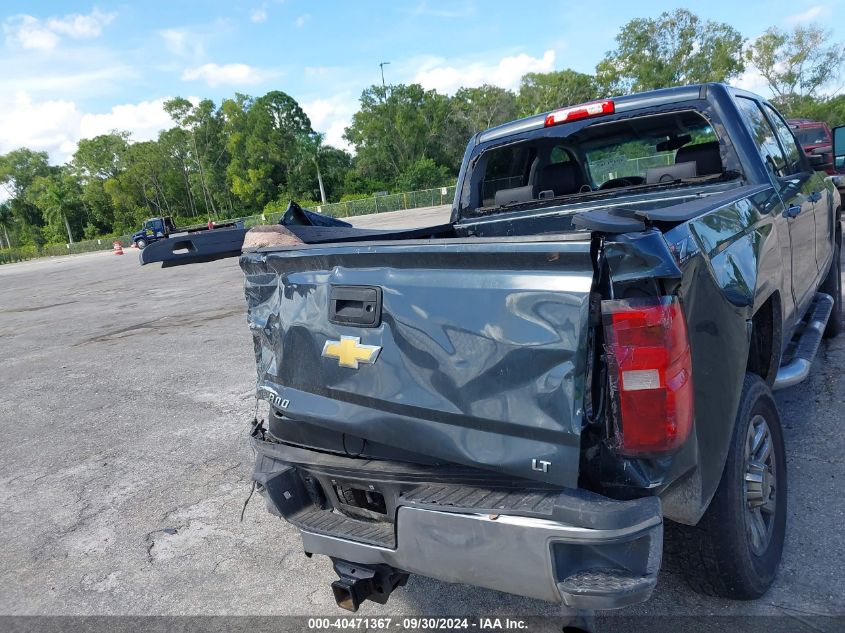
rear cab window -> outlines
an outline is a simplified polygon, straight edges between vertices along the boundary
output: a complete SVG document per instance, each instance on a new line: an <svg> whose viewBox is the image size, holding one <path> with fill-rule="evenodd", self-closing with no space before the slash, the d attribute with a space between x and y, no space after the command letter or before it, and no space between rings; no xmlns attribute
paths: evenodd
<svg viewBox="0 0 845 633"><path fill-rule="evenodd" d="M821 126L805 126L792 129L798 141L802 146L809 146L830 145L832 141L825 127Z"/></svg>
<svg viewBox="0 0 845 633"><path fill-rule="evenodd" d="M631 112L615 117L600 117L564 123L481 144L473 149L462 184L460 206L461 215L483 214L508 209L558 205L591 197L609 197L628 190L646 191L651 188L666 188L735 179L741 176L736 158L725 166L725 146L720 139L714 117L706 102L692 102Z"/></svg>

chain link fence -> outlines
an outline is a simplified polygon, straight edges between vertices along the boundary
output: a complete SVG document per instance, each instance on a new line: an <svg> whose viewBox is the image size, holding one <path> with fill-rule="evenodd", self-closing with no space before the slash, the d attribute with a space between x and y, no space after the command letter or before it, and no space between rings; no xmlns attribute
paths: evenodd
<svg viewBox="0 0 845 633"><path fill-rule="evenodd" d="M317 206L316 211L330 216L339 218L403 210L438 206L451 203L455 193L455 185L430 189L392 194L387 194Z"/></svg>
<svg viewBox="0 0 845 633"><path fill-rule="evenodd" d="M635 176L644 176L648 168L668 166L674 164L674 155L672 151L667 153L637 158L628 159L612 158L596 161L590 164L590 173L595 183L601 183L611 179Z"/></svg>
<svg viewBox="0 0 845 633"><path fill-rule="evenodd" d="M320 213L338 218L342 218L386 212L437 206L451 203L455 193L455 185L416 191L382 195L310 207ZM56 244L46 245L40 248L32 245L0 249L0 265L27 260L39 257L67 255L113 249L113 242L120 242L124 249L133 245L131 234L115 237L104 237L96 239L79 241L72 244ZM284 212L273 212L242 217L246 229L257 225L278 223Z"/></svg>
<svg viewBox="0 0 845 633"><path fill-rule="evenodd" d="M336 218L343 218L380 213L438 206L451 203L455 194L455 185L416 191L382 195L308 207L311 210ZM272 212L239 218L244 222L245 228L250 228L257 225L278 223L284 212Z"/></svg>
<svg viewBox="0 0 845 633"><path fill-rule="evenodd" d="M123 248L129 248L133 243L130 235L81 241L70 244L48 244L39 248L32 245L0 249L0 265L28 260L40 257L58 256L91 252L103 250L113 250L113 242L120 242Z"/></svg>

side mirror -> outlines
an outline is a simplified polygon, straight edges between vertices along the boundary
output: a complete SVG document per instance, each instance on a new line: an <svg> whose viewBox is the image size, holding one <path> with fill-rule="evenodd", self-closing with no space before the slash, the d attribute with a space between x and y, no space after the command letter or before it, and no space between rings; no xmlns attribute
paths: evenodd
<svg viewBox="0 0 845 633"><path fill-rule="evenodd" d="M835 170L845 170L845 126L840 126L833 129L833 165Z"/></svg>
<svg viewBox="0 0 845 633"><path fill-rule="evenodd" d="M825 168L831 166L831 164L828 160L828 156L824 154L807 154L811 167L816 170L820 170Z"/></svg>

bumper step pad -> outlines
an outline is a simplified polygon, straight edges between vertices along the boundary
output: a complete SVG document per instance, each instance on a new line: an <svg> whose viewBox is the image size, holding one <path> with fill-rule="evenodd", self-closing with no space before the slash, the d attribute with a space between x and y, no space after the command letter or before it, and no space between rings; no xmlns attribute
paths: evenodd
<svg viewBox="0 0 845 633"><path fill-rule="evenodd" d="M526 491L525 489L513 490L464 486L456 486L432 484L425 484L403 494L400 498L402 504L410 504L423 507L454 508L465 511L513 513L528 516L551 517L560 491Z"/></svg>
<svg viewBox="0 0 845 633"><path fill-rule="evenodd" d="M395 548L395 533L394 524L383 522L368 522L357 520L329 510L310 509L287 518L291 523L301 529L316 533L355 541L388 548Z"/></svg>
<svg viewBox="0 0 845 633"><path fill-rule="evenodd" d="M606 607L607 603L612 600L617 607L621 607L639 603L653 591L657 579L653 576L636 576L616 570L585 570L572 575L556 584L565 603L574 608L592 609Z"/></svg>

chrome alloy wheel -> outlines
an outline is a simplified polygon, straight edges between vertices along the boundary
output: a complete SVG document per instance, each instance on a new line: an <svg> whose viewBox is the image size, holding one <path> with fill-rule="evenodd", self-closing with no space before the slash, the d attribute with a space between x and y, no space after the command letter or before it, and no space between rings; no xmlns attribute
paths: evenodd
<svg viewBox="0 0 845 633"><path fill-rule="evenodd" d="M752 552L760 557L765 553L771 539L775 521L776 495L776 464L770 429L764 417L758 414L754 416L749 425L745 445L745 461L744 490L746 530Z"/></svg>

